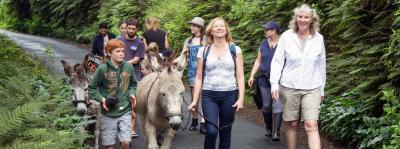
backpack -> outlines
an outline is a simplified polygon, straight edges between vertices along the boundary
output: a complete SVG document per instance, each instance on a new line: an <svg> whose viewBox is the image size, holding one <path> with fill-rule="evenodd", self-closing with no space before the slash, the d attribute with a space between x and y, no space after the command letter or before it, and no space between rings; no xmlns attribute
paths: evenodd
<svg viewBox="0 0 400 149"><path fill-rule="evenodd" d="M209 54L210 50L210 46L206 46L204 47L205 51L203 51L203 62L202 79L202 84L204 83L204 79L206 74L206 64L207 58ZM236 77L236 50L235 46L237 45L234 44L230 44L229 46L229 50L233 60L234 64L235 75Z"/></svg>

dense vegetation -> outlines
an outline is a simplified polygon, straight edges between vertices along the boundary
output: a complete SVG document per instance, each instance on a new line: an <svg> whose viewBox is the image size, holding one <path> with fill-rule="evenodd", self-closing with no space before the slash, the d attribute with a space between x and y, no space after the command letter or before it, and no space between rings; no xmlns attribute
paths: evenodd
<svg viewBox="0 0 400 149"><path fill-rule="evenodd" d="M18 149L39 148L59 148L59 147L75 149L80 148L82 143L89 135L85 132L79 132L80 126L84 126L89 122L87 117L79 117L74 114L74 107L69 101L70 89L65 79L55 79L45 68L41 67L43 64L34 60L33 58L25 54L23 50L19 48L7 38L3 35L0 35L0 55L1 59L0 68L0 97L0 111L2 111L0 115L0 148L14 148Z"/></svg>
<svg viewBox="0 0 400 149"><path fill-rule="evenodd" d="M0 7L0 19L5 21L0 23L1 27L30 33L71 39L80 42L89 43L96 30L96 26L100 22L107 21L113 24L113 31L117 32L117 22L122 17L134 17L139 19L142 25L145 17L150 16L158 16L162 22L162 28L168 31L172 47L175 51L179 51L185 38L189 36L187 22L195 16L200 16L208 20L218 16L221 16L228 20L234 35L235 42L244 49L246 74L250 71L252 63L256 55L256 50L263 35L260 25L267 21L274 20L280 22L282 28L286 29L294 8L304 3L308 3L318 10L321 17L321 33L324 35L329 56L328 63L328 75L327 98L321 109L321 124L324 132L330 137L347 143L350 148L400 148L400 86L400 62L398 58L400 54L399 5L400 1L396 0L304 0L300 1L284 0L253 0L249 1L241 0L203 0L140 0L136 1L122 0L98 0L89 2L82 0L71 1L53 0L2 0Z"/></svg>

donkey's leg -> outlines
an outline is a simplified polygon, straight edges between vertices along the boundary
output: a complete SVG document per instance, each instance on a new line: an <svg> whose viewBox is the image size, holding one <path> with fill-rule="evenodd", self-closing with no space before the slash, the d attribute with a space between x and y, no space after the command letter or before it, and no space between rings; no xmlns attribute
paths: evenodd
<svg viewBox="0 0 400 149"><path fill-rule="evenodd" d="M146 136L148 145L148 149L159 149L159 147L156 140L156 127L152 124L148 118L145 118L144 123L145 123L144 126L144 132Z"/></svg>
<svg viewBox="0 0 400 149"><path fill-rule="evenodd" d="M99 149L100 144L99 146L100 129L100 111L98 105L95 105L95 110L96 120L94 133L95 135L95 149Z"/></svg>
<svg viewBox="0 0 400 149"><path fill-rule="evenodd" d="M169 149L171 144L171 142L176 133L176 131L171 128L169 128L169 130L168 128L164 134L164 140L162 144L160 149Z"/></svg>
<svg viewBox="0 0 400 149"><path fill-rule="evenodd" d="M138 114L138 119L140 120L140 124L139 122L141 128L140 128L142 131L142 133L144 137L145 143L148 144L148 137L145 131L144 132L145 128L145 116L144 116L140 114Z"/></svg>

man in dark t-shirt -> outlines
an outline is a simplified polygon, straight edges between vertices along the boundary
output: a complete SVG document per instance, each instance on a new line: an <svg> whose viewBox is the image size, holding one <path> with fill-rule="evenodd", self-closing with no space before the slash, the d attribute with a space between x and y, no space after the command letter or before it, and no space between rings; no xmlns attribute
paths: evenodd
<svg viewBox="0 0 400 149"><path fill-rule="evenodd" d="M138 24L136 19L131 19L127 21L127 33L125 37L121 38L125 45L125 51L124 60L133 65L135 77L138 83L140 81L142 77L140 63L144 58L145 50L145 46L140 37L137 36L137 28ZM131 133L133 138L139 137L138 136L136 132L136 124L135 126L136 120L136 115L135 108L136 107L132 106L132 131Z"/></svg>
<svg viewBox="0 0 400 149"><path fill-rule="evenodd" d="M135 77L137 81L141 81L142 75L140 71L140 63L143 58L144 60L145 47L140 37L138 37L136 33L137 31L137 21L133 19L130 20L128 20L127 25L127 33L125 37L120 39L124 42L125 46L125 53L124 60L125 60L133 65L135 73Z"/></svg>

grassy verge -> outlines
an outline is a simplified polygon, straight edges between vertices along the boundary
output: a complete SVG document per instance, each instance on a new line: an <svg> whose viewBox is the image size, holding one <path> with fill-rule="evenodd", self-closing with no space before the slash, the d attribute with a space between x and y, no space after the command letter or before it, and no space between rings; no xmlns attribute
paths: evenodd
<svg viewBox="0 0 400 149"><path fill-rule="evenodd" d="M25 53L5 36L0 34L0 59L0 91L0 111L2 111L0 115L0 148L81 148L82 143L89 135L85 132L79 134L79 128L87 124L87 117L79 117L74 115L74 107L69 101L70 89L66 82L66 78L56 78L52 75L43 67L42 63L36 60Z"/></svg>

